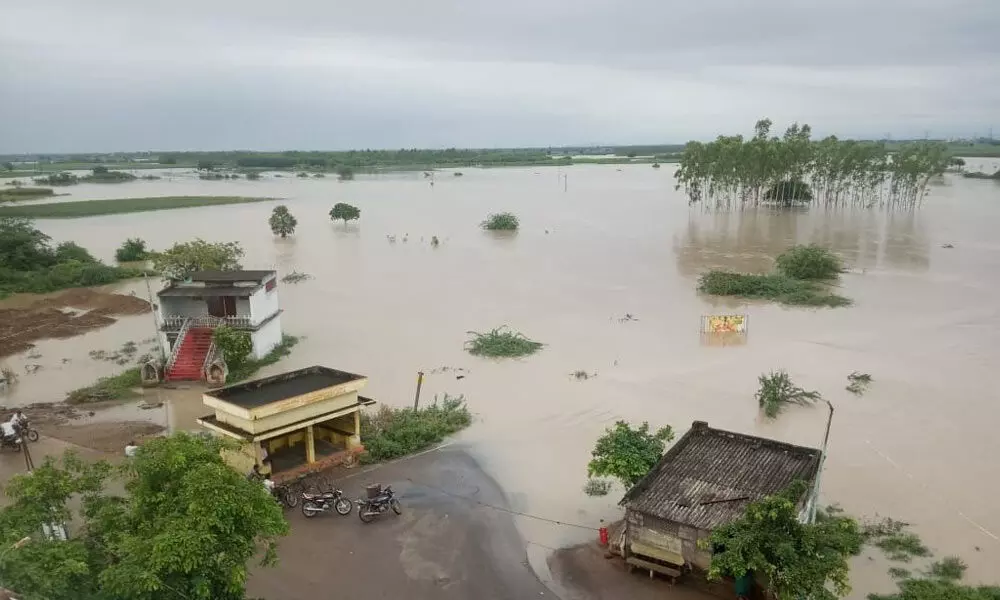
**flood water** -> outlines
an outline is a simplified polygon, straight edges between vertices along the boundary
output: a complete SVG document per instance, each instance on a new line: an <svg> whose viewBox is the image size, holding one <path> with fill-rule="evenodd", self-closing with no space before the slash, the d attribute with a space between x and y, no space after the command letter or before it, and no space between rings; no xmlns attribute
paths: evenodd
<svg viewBox="0 0 1000 600"><path fill-rule="evenodd" d="M923 208L914 213L800 211L713 215L691 207L673 187L673 167L634 166L463 170L464 178L439 171L433 187L420 173L365 177L346 184L327 179L267 178L261 181L201 181L183 174L159 181L73 187L71 199L166 195L244 195L281 197L300 222L293 238L277 240L266 225L272 202L37 222L55 241L74 240L107 261L124 238L140 236L156 248L195 238L243 243L246 268L308 272L314 279L298 284L279 284L284 330L304 338L291 356L268 372L321 364L370 376L366 394L393 406L412 404L417 371L447 366L469 370L464 380L448 372L426 376L423 402L442 394L464 394L478 420L458 438L506 491L513 510L547 519L596 527L601 519L618 519L620 490L603 499L590 499L581 492L592 442L617 419L673 426L679 436L693 421L816 447L822 443L826 406L792 408L770 423L759 418L754 395L760 373L784 367L799 386L821 391L835 408L821 499L857 515L887 515L910 522L938 557L958 554L970 565L966 580L990 582L1000 561L1000 481L995 464L1000 451L1000 391L994 376L1000 357L1000 186L949 176L933 186ZM703 298L695 292L697 275L712 267L763 271L787 245L813 241L833 248L851 267L839 292L855 300L853 308L813 310ZM14 402L51 400L117 367L89 360L86 352L152 336L150 317L145 314L78 338L40 343L43 356L72 358L68 364L46 364L46 376L23 377ZM471 357L462 350L468 332L506 324L547 345L539 354L522 360L497 362ZM516 518L538 569L548 549L594 538L595 532L524 516ZM750 314L746 344L723 346L702 344L699 317L718 312ZM856 561L854 598L892 588L882 556L871 551ZM514 236L490 235L477 227L487 212L515 211L522 229ZM189 429L202 411L194 391L172 406L174 425ZM359 206L363 218L345 227L328 219L327 210L340 201ZM870 373L876 381L861 398L845 392L846 376L854 370ZM598 374L585 382L569 377L576 369ZM118 287L145 295L141 282ZM627 312L639 320L619 322Z"/></svg>

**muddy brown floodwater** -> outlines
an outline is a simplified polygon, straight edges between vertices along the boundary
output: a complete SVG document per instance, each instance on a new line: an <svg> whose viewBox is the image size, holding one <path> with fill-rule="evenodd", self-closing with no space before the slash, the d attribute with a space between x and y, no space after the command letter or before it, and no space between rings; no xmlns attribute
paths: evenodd
<svg viewBox="0 0 1000 600"><path fill-rule="evenodd" d="M592 539L593 532L533 517L592 526L619 517L620 490L605 498L587 498L581 491L592 441L616 419L672 425L680 433L698 418L713 425L813 446L822 444L826 407L795 407L770 423L759 418L753 397L759 373L784 367L799 385L821 391L836 406L821 497L857 515L887 515L909 521L938 556L959 555L969 564L968 581L994 581L1000 558L1000 480L996 476L1000 392L993 376L1000 359L1000 185L948 176L932 186L923 208L913 214L820 210L713 215L691 207L673 187L673 168L577 166L565 169L465 169L462 179L440 174L433 187L419 173L364 177L350 183L290 178L207 183L181 174L159 181L73 188L73 198L197 194L281 196L300 224L292 238L274 238L266 225L271 202L38 223L55 241L74 240L107 260L121 240L139 235L157 249L190 238L241 242L246 249L245 267L307 272L314 278L296 285L279 284L284 331L305 337L289 358L264 373L320 363L371 377L366 394L392 406L412 403L417 370L466 368L462 380L450 369L426 377L422 402L444 393L465 395L478 420L457 439L504 489L513 509L533 516L517 517L532 563L544 579L549 549ZM766 269L783 249L797 241L828 244L849 263L840 291L857 303L847 309L790 309L771 304L718 301L696 294L696 277L707 268ZM87 360L87 351L151 336L149 315L124 317L115 325L74 339L39 343L43 356L71 358L67 364L46 364L44 376L25 376L13 396L21 403L55 398L117 367ZM462 348L468 332L507 324L547 345L539 354L523 360L497 362L470 357ZM716 312L749 313L749 336L743 345L712 346L700 342L699 317ZM892 587L884 558L870 552L855 562L853 598ZM168 419L177 428L191 428L200 411L197 389L156 392L169 398L170 416L148 410L142 419ZM491 211L515 211L523 227L514 237L481 232L478 223ZM335 202L351 202L363 212L359 223L331 223L326 213ZM870 372L875 382L861 398L844 391L849 372ZM582 382L569 375L577 369L598 374ZM141 282L116 288L145 294Z"/></svg>

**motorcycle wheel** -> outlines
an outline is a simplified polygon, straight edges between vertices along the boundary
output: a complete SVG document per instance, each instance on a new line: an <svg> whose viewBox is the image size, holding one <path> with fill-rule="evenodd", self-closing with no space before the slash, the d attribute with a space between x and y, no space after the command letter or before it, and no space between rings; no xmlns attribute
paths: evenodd
<svg viewBox="0 0 1000 600"><path fill-rule="evenodd" d="M29 441L34 442L38 441L39 437L38 431L33 429L29 429L26 436Z"/></svg>
<svg viewBox="0 0 1000 600"><path fill-rule="evenodd" d="M283 504L289 508L294 508L298 505L299 499L299 494L294 493L292 489L285 487L283 497Z"/></svg>
<svg viewBox="0 0 1000 600"><path fill-rule="evenodd" d="M393 511L396 515L400 515L402 511L401 510L401 506L398 500L394 499L393 499L390 504L391 507Z"/></svg>
<svg viewBox="0 0 1000 600"><path fill-rule="evenodd" d="M342 516L348 515L351 511L353 507L353 503L346 498L341 497L336 500L335 505L335 509L338 514Z"/></svg>
<svg viewBox="0 0 1000 600"><path fill-rule="evenodd" d="M322 510L313 502L311 501L305 501L302 505L302 511L303 515L307 518L312 518Z"/></svg>
<svg viewBox="0 0 1000 600"><path fill-rule="evenodd" d="M360 506L358 512L360 520L365 523L370 523L375 520L377 515L368 512L366 506Z"/></svg>

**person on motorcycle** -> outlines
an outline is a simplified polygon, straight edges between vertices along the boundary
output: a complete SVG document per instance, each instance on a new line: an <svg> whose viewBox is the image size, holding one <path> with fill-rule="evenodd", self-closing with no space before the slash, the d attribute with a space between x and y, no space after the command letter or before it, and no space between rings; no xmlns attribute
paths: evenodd
<svg viewBox="0 0 1000 600"><path fill-rule="evenodd" d="M16 430L23 424L27 424L27 418L20 409L17 409L8 421Z"/></svg>
<svg viewBox="0 0 1000 600"><path fill-rule="evenodd" d="M14 425L9 421L0 424L0 433L5 441L14 443L15 444L20 444L20 438Z"/></svg>

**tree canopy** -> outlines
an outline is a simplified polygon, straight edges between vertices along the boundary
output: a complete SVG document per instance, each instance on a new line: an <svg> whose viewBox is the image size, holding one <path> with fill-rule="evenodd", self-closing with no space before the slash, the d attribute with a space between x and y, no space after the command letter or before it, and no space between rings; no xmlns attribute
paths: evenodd
<svg viewBox="0 0 1000 600"><path fill-rule="evenodd" d="M284 238L293 233L297 225L297 221L293 215L289 212L287 206L283 205L279 205L274 208L269 219L269 224L272 231L275 235L279 235Z"/></svg>
<svg viewBox="0 0 1000 600"><path fill-rule="evenodd" d="M592 459L588 464L588 476L608 476L616 478L628 489L632 487L652 469L663 455L665 444L675 438L671 426L665 426L652 433L646 421L637 428L632 428L626 421L617 421L613 427L606 429L604 434L598 439L592 452Z"/></svg>
<svg viewBox="0 0 1000 600"><path fill-rule="evenodd" d="M360 209L354 206L344 203L336 203L329 213L331 220L343 220L346 225L349 220L355 220L360 218Z"/></svg>
<svg viewBox="0 0 1000 600"><path fill-rule="evenodd" d="M212 243L199 238L189 242L179 243L164 251L152 254L154 268L168 279L180 280L197 271L204 270L239 270L241 266L239 261L245 253L239 242L228 242Z"/></svg>
<svg viewBox="0 0 1000 600"><path fill-rule="evenodd" d="M751 572L762 576L777 600L799 600L806 597L815 600L834 600L850 592L848 558L860 552L863 540L861 531L856 521L848 517L824 515L813 524L799 522L798 502L808 488L803 482L797 482L783 492L749 504L742 517L715 530L709 539L713 549L712 560L708 575L711 580L726 576L737 578Z"/></svg>
<svg viewBox="0 0 1000 600"><path fill-rule="evenodd" d="M0 556L0 575L6 587L16 590L24 600L173 600L180 598L203 600L243 600L249 561L260 555L264 564L274 564L274 541L288 530L280 507L259 483L250 481L221 461L222 441L183 434L146 441L135 458L119 469L105 463L85 464L70 453L59 462L49 458L31 474L14 476L5 490L13 502L0 510L0 540L8 550ZM43 525L68 521L73 514L67 504L78 495L82 500L80 532L66 541L50 540L40 533ZM124 484L125 496L112 493L114 481Z"/></svg>

